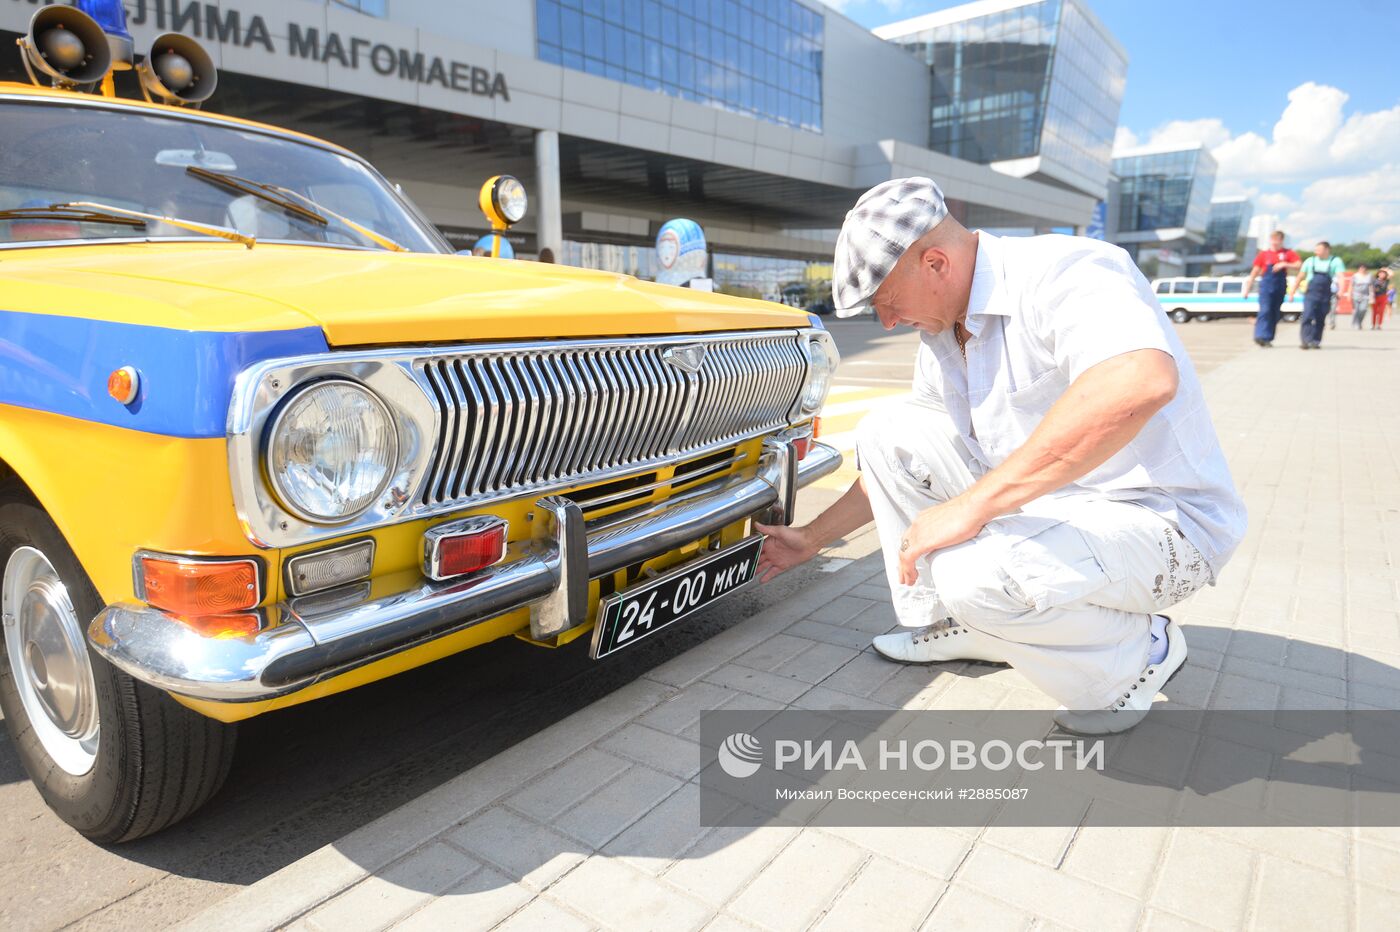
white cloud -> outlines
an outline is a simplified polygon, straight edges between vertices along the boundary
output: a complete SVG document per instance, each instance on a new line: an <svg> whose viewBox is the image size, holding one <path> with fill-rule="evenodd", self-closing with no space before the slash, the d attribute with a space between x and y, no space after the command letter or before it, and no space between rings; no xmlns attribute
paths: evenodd
<svg viewBox="0 0 1400 932"><path fill-rule="evenodd" d="M1292 90L1268 137L1252 131L1234 136L1219 118L1171 121L1152 130L1143 142L1154 145L1205 143L1219 164L1216 195L1250 195L1258 212L1279 214L1292 242L1305 244L1320 237L1340 242L1366 239L1374 244L1396 235L1400 213L1400 105L1382 111L1344 114L1348 94L1337 88L1308 81ZM1138 144L1139 135L1120 127L1114 148Z"/></svg>
<svg viewBox="0 0 1400 932"><path fill-rule="evenodd" d="M1365 240L1384 249L1400 238L1394 234L1400 227L1396 222L1400 215L1400 161L1366 171L1323 178L1306 186L1294 208L1283 214L1282 223L1296 245L1307 245L1320 239L1342 242ZM1389 227L1391 239L1385 239Z"/></svg>
<svg viewBox="0 0 1400 932"><path fill-rule="evenodd" d="M1371 244L1387 250L1389 246L1400 242L1400 224L1388 224L1373 231L1367 239Z"/></svg>
<svg viewBox="0 0 1400 932"><path fill-rule="evenodd" d="M891 13L897 13L904 5L904 0L823 0L826 6L844 13L852 6L869 4L878 6Z"/></svg>
<svg viewBox="0 0 1400 932"><path fill-rule="evenodd" d="M1279 192L1256 193L1253 198L1257 210L1269 213L1283 213L1294 209L1297 205L1297 201L1289 195Z"/></svg>
<svg viewBox="0 0 1400 932"><path fill-rule="evenodd" d="M1149 141L1149 145L1190 145L1202 143L1211 148L1224 144L1230 140L1230 134L1221 120L1215 118L1171 121L1153 130Z"/></svg>
<svg viewBox="0 0 1400 932"><path fill-rule="evenodd" d="M1140 140L1136 133L1135 133L1127 127L1119 125L1116 130L1113 148L1115 152L1119 150L1135 148L1140 145Z"/></svg>

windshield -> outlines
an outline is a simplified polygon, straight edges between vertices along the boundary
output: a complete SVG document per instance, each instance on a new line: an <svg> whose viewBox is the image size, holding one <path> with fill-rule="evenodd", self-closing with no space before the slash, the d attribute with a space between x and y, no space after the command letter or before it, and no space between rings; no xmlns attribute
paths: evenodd
<svg viewBox="0 0 1400 932"><path fill-rule="evenodd" d="M307 212L288 209L287 198L271 199L213 184L186 169L193 167L287 189L410 250L440 253L450 251L437 233L379 175L356 159L324 148L249 129L174 116L95 106L0 101L0 126L4 127L0 156L0 211L46 207L52 204L88 202L234 229L259 240L381 248L374 240L343 223L316 222ZM0 244L71 239L188 238L192 231L157 221L148 222L143 230L124 225L58 217L0 220Z"/></svg>

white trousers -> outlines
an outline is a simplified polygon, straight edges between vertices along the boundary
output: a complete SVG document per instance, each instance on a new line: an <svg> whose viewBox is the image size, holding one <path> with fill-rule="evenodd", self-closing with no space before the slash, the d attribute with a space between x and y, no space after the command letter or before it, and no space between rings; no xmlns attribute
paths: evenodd
<svg viewBox="0 0 1400 932"><path fill-rule="evenodd" d="M919 627L947 617L1002 641L1009 663L1050 696L1071 709L1101 709L1118 698L1147 665L1150 615L1176 603L1212 580L1207 562L1174 525L1141 505L1104 499L1076 499L1059 510L1028 507L1027 511L1051 511L1050 515L1021 512L992 520L973 540L926 555L918 561L919 581L911 587L899 583L899 550L902 537L918 513L965 491L982 472L944 409L913 401L886 405L863 418L857 432L857 456L883 550L896 613L902 625Z"/></svg>

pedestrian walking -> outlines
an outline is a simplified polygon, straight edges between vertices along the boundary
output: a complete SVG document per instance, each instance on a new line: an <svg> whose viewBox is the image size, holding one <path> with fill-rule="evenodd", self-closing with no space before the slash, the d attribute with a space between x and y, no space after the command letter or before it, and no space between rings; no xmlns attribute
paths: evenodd
<svg viewBox="0 0 1400 932"><path fill-rule="evenodd" d="M837 316L850 317L870 305L886 330L904 324L921 331L913 397L867 415L857 430L858 479L832 507L803 527L759 526L768 539L758 569L764 581L814 556L820 548L875 520L901 630L873 639L883 657L906 664L978 660L1010 663L1061 705L1055 720L1067 730L1094 735L1122 731L1143 719L1162 685L1183 666L1188 651L1181 629L1160 612L1213 580L1244 536L1245 512L1218 443L1194 368L1143 275L1124 250L1100 240L1062 235L1008 238L968 230L948 213L941 190L928 177L887 181L866 192L847 215L835 246L833 302Z"/></svg>
<svg viewBox="0 0 1400 932"><path fill-rule="evenodd" d="M1257 315L1254 336L1255 342L1262 347L1270 346L1275 335L1287 286L1287 275L1289 271L1296 271L1301 266L1297 252L1284 248L1285 234L1281 231L1274 231L1271 235L1270 249L1258 251L1244 286L1243 297L1246 301L1257 278L1259 285L1259 311Z"/></svg>
<svg viewBox="0 0 1400 932"><path fill-rule="evenodd" d="M1299 289L1306 283L1302 321L1300 327L1300 344L1302 349L1313 349L1320 348L1323 326L1333 298L1340 285L1345 266L1341 259L1331 255L1329 242L1323 240L1317 244L1315 254L1302 263L1301 269L1289 294L1289 302L1293 301Z"/></svg>
<svg viewBox="0 0 1400 932"><path fill-rule="evenodd" d="M1391 271L1387 268L1381 268L1376 274L1376 280L1373 286L1372 313L1372 329L1380 330L1387 312L1393 290L1391 286Z"/></svg>
<svg viewBox="0 0 1400 932"><path fill-rule="evenodd" d="M1352 308L1352 325L1354 329L1362 329L1368 312L1371 308L1373 301L1373 287L1375 280L1365 265L1360 265L1351 278L1350 285Z"/></svg>

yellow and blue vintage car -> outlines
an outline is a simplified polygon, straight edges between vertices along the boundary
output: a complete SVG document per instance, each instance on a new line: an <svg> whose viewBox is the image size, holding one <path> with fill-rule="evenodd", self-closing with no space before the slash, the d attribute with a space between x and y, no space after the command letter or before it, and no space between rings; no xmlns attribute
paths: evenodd
<svg viewBox="0 0 1400 932"><path fill-rule="evenodd" d="M215 793L229 768L237 721L356 687L508 635L552 646L585 637L594 658L621 650L752 579L761 541L750 520L790 521L797 488L837 468L840 455L811 436L838 357L817 319L785 307L558 266L459 256L401 193L356 154L314 138L189 108L215 80L196 48L159 43L137 68L152 102L86 91L111 85L101 31L69 7L43 9L23 50L39 74L34 86L0 83L0 564L4 577L0 706L23 764L51 807L84 835L107 843L148 835L188 815ZM121 36L106 37L118 62Z"/></svg>

